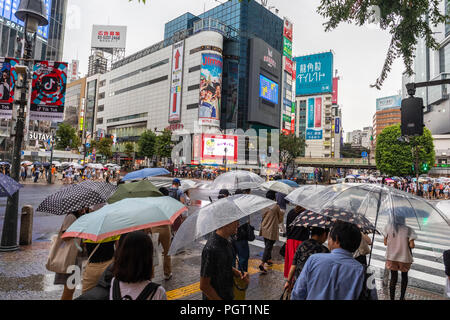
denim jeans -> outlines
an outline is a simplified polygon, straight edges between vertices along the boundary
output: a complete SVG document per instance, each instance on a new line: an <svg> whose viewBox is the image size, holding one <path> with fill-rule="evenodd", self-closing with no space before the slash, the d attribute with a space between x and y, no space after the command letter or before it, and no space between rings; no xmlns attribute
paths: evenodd
<svg viewBox="0 0 450 320"><path fill-rule="evenodd" d="M248 264L250 252L249 249L249 245L247 240L234 240L233 242L232 240L233 247L235 251L238 258L238 269L243 272L247 272L248 270Z"/></svg>

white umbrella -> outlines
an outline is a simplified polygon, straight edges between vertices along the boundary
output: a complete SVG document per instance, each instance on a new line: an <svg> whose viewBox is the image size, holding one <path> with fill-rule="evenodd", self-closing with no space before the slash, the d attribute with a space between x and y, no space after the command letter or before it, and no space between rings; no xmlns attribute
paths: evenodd
<svg viewBox="0 0 450 320"><path fill-rule="evenodd" d="M56 167L60 167L61 166L61 162L57 161L52 161L52 165L54 165Z"/></svg>
<svg viewBox="0 0 450 320"><path fill-rule="evenodd" d="M232 190L241 189L245 190L246 189L254 189L259 187L263 182L264 184L264 179L258 175L252 172L240 170L235 170L237 171L232 171L225 173L221 175L215 179L211 186L212 189L227 189Z"/></svg>
<svg viewBox="0 0 450 320"><path fill-rule="evenodd" d="M33 163L29 161L24 161L20 163L22 164L20 165L28 165L26 166L31 165L33 164Z"/></svg>
<svg viewBox="0 0 450 320"><path fill-rule="evenodd" d="M198 184L199 183L191 180L187 179L181 181L180 189L184 192L190 189L195 188Z"/></svg>
<svg viewBox="0 0 450 320"><path fill-rule="evenodd" d="M183 223L173 239L171 247L169 251L169 255L175 254L181 249L187 246L205 235L233 222L241 219L252 214L268 208L276 204L276 202L260 196L241 194L221 199L202 208L197 212L189 216Z"/></svg>
<svg viewBox="0 0 450 320"><path fill-rule="evenodd" d="M276 181L269 181L262 184L261 183L261 187L265 189L270 190L281 193L286 195L292 192L295 189L282 182Z"/></svg>
<svg viewBox="0 0 450 320"><path fill-rule="evenodd" d="M75 163L71 163L70 165L75 169L81 169L84 167L80 165L81 164Z"/></svg>

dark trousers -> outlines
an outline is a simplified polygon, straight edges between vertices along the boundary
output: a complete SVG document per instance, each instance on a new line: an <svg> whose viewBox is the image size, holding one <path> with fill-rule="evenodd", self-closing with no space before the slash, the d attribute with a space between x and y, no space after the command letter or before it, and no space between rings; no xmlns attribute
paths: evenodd
<svg viewBox="0 0 450 320"><path fill-rule="evenodd" d="M238 258L238 269L243 272L247 272L248 270L248 262L250 253L249 250L249 245L247 240L236 240L232 242L234 249Z"/></svg>
<svg viewBox="0 0 450 320"><path fill-rule="evenodd" d="M270 260L272 259L272 253L273 247L276 241L275 240L271 240L264 238L265 247L262 259L263 262L265 263Z"/></svg>

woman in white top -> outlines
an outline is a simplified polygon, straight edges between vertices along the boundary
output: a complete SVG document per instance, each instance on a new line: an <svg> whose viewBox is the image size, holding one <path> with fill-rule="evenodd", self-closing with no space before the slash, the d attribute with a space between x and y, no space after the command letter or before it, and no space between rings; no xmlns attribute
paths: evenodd
<svg viewBox="0 0 450 320"><path fill-rule="evenodd" d="M390 299L395 301L395 291L398 278L398 271L401 271L402 275L400 300L404 300L408 281L408 272L413 261L412 250L415 247L414 240L417 239L417 235L412 228L406 226L404 216L398 215L394 217L394 221L391 222L385 227L384 232L385 236L384 243L387 247L386 252L386 268L391 271L390 292Z"/></svg>
<svg viewBox="0 0 450 320"><path fill-rule="evenodd" d="M110 300L135 300L139 297L139 300L167 300L165 289L161 286L152 282L153 272L153 244L151 239L144 231L136 231L126 235L126 236L119 248L115 257L113 271L114 276L111 283Z"/></svg>

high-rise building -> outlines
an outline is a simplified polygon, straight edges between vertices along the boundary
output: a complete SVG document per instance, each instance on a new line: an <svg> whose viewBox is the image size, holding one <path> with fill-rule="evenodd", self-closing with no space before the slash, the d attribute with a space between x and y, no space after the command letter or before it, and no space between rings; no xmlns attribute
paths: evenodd
<svg viewBox="0 0 450 320"><path fill-rule="evenodd" d="M439 44L439 50L434 50L427 47L424 39L419 39L415 52L415 56L413 66L414 75L410 77L404 74L403 79L402 96L407 99L408 95L405 85L409 82L423 82L450 78L450 22L440 24L435 27L431 26L434 36ZM450 101L449 97L450 91L450 85L445 85L431 86L417 89L415 96L423 98L425 107L424 120L425 126L435 135L450 134ZM442 0L439 8L442 13L450 13L450 2Z"/></svg>
<svg viewBox="0 0 450 320"><path fill-rule="evenodd" d="M81 79L75 80L68 84L66 90L65 104L64 111L64 123L69 124L79 132L83 130L83 114L85 101L86 85L86 77Z"/></svg>
<svg viewBox="0 0 450 320"><path fill-rule="evenodd" d="M384 97L376 100L376 112L373 117L373 138L374 146L377 137L382 131L385 128L392 125L401 123L401 104L402 98L399 94L394 96Z"/></svg>
<svg viewBox="0 0 450 320"><path fill-rule="evenodd" d="M33 50L34 58L38 60L62 61L63 51L65 28L66 13L68 0L45 0L48 16L49 25L38 29L36 42ZM24 23L18 20L14 15L20 4L20 0L0 0L0 37L1 41L0 52L0 56L5 57L19 57L20 45L17 40L18 37L23 38L24 27Z"/></svg>
<svg viewBox="0 0 450 320"><path fill-rule="evenodd" d="M107 72L108 70L108 60L105 56L104 58L104 53L101 51L94 51L92 55L90 57L89 55L88 72L88 76L92 76L96 74L103 74Z"/></svg>

